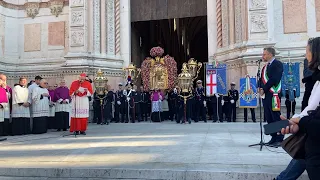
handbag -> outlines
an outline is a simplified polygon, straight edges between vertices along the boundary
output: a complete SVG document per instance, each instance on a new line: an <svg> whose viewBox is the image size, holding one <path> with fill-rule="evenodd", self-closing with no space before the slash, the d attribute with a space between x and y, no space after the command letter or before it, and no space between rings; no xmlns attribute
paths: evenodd
<svg viewBox="0 0 320 180"><path fill-rule="evenodd" d="M292 135L285 139L281 144L282 148L294 159L305 159L305 153L306 155L305 149L305 145L307 137L307 134L303 132L299 132L297 133Z"/></svg>

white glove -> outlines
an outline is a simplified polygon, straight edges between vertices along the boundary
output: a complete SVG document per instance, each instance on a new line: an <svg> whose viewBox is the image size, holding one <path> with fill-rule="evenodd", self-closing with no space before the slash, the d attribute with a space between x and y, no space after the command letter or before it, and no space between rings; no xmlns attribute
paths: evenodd
<svg viewBox="0 0 320 180"><path fill-rule="evenodd" d="M219 95L217 92L215 95L218 99Z"/></svg>
<svg viewBox="0 0 320 180"><path fill-rule="evenodd" d="M233 100L229 101L233 104L235 101Z"/></svg>
<svg viewBox="0 0 320 180"><path fill-rule="evenodd" d="M119 101L116 102L118 103L116 104L121 105L121 102Z"/></svg>
<svg viewBox="0 0 320 180"><path fill-rule="evenodd" d="M206 101L203 101L203 104L205 108L206 106Z"/></svg>
<svg viewBox="0 0 320 180"><path fill-rule="evenodd" d="M127 101L130 101L130 97L127 97Z"/></svg>
<svg viewBox="0 0 320 180"><path fill-rule="evenodd" d="M222 107L224 104L224 100L221 100Z"/></svg>

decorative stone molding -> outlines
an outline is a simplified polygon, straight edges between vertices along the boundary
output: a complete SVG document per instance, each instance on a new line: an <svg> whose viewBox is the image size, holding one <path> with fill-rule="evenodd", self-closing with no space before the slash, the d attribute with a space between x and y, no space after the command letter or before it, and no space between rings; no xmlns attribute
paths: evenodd
<svg viewBox="0 0 320 180"><path fill-rule="evenodd" d="M267 4L266 0L250 0L250 10L260 10L265 9L267 8Z"/></svg>
<svg viewBox="0 0 320 180"><path fill-rule="evenodd" d="M120 53L120 0L115 0L115 39L116 37L115 44L116 44L115 47L116 55L119 55Z"/></svg>
<svg viewBox="0 0 320 180"><path fill-rule="evenodd" d="M250 20L251 22L251 32L256 33L267 32L268 30L267 22L267 18L268 18L266 14L251 14Z"/></svg>
<svg viewBox="0 0 320 180"><path fill-rule="evenodd" d="M115 54L115 4L114 0L108 0L107 2L106 0L107 16L107 49L107 53L112 55Z"/></svg>
<svg viewBox="0 0 320 180"><path fill-rule="evenodd" d="M84 31L82 30L72 30L71 33L71 46L73 47L84 46Z"/></svg>
<svg viewBox="0 0 320 180"><path fill-rule="evenodd" d="M229 16L228 11L229 13L228 6L228 0L223 0L221 1L222 13L222 47L225 47L229 45Z"/></svg>
<svg viewBox="0 0 320 180"><path fill-rule="evenodd" d="M71 9L71 22L70 24L72 27L77 26L83 26L84 24L84 11L82 10L77 10Z"/></svg>
<svg viewBox="0 0 320 180"><path fill-rule="evenodd" d="M39 14L40 3L36 2L30 2L25 4L26 8L26 10L27 16L32 18L32 19L36 18L34 17Z"/></svg>
<svg viewBox="0 0 320 180"><path fill-rule="evenodd" d="M93 30L93 44L94 54L100 54L100 0L93 0L93 21L94 25Z"/></svg>
<svg viewBox="0 0 320 180"><path fill-rule="evenodd" d="M64 0L51 0L49 3L50 9L53 16L54 14L57 18L61 12L62 14L64 4Z"/></svg>
<svg viewBox="0 0 320 180"><path fill-rule="evenodd" d="M4 7L5 8L16 10L26 10L27 4L28 3L21 5L23 4L14 4L6 2L2 0L0 0L0 6ZM39 7L40 9L43 8L48 8L50 7L49 2L37 2L39 3ZM69 0L60 0L63 2L64 6L68 6L69 4Z"/></svg>
<svg viewBox="0 0 320 180"><path fill-rule="evenodd" d="M70 0L70 6L73 7L83 7L84 5L84 0Z"/></svg>
<svg viewBox="0 0 320 180"><path fill-rule="evenodd" d="M220 48L222 47L222 17L221 4L221 0L216 0L216 9L217 25L217 47Z"/></svg>

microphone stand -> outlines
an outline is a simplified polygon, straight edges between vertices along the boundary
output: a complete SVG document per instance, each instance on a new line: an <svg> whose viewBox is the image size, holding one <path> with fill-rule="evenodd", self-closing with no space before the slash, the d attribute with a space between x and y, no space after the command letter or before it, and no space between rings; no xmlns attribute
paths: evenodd
<svg viewBox="0 0 320 180"><path fill-rule="evenodd" d="M263 142L263 138L262 123L262 104L261 102L262 100L260 96L258 97L259 102L260 118L260 142L256 144L249 145L249 147L260 146L260 151L262 151L262 147L267 145L267 144ZM261 74L260 76L261 70L261 62L259 59L258 64L257 81L258 82L257 92L258 94L261 87Z"/></svg>

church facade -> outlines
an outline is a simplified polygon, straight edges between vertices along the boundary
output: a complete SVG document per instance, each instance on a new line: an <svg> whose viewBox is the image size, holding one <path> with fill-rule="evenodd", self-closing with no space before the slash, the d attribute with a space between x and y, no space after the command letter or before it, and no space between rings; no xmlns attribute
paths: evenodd
<svg viewBox="0 0 320 180"><path fill-rule="evenodd" d="M8 75L10 85L15 84L20 76L26 76L32 80L36 74L48 79L49 83L54 84L64 77L69 85L80 73L85 72L92 77L100 67L106 74L112 87L116 88L117 83L124 81L122 68L133 62L132 55L131 21L132 12L130 0L0 0L0 71ZM239 78L247 75L256 76L257 66L256 61L261 58L262 49L267 46L272 46L276 48L278 58L285 62L302 62L305 54L305 47L309 37L320 36L320 0L206 0L205 8L207 12L202 12L207 17L208 55L208 64L216 60L227 64L228 70L228 82L239 82ZM163 0L146 0L160 6ZM182 9L187 4L181 4ZM194 6L189 4L190 9ZM136 64L139 68L141 64ZM300 71L302 75L302 65Z"/></svg>

